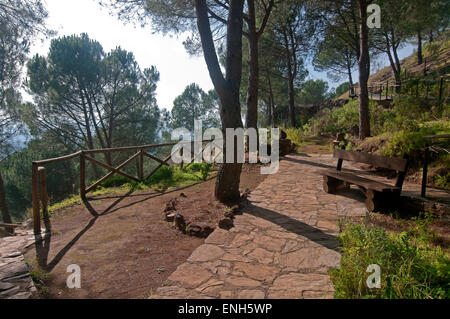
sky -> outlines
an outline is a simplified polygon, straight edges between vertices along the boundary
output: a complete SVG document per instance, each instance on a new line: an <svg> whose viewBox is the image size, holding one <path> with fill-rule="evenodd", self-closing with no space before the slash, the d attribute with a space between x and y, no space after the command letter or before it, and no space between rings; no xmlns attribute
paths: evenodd
<svg viewBox="0 0 450 319"><path fill-rule="evenodd" d="M158 106L161 108L172 109L174 99L183 92L186 86L195 82L204 90L207 91L213 88L205 62L202 56L190 56L186 51L182 43L187 35L170 36L154 33L149 25L143 28L129 24L126 25L115 16L111 16L106 8L100 7L97 0L45 0L49 14L48 27L58 32L57 36L88 33L89 37L100 42L106 53L120 45L125 50L133 52L137 61L142 69L155 65L160 74L160 80L158 84L157 93ZM51 39L43 42L39 41L30 49L30 56L36 54L47 55ZM340 83L335 83L327 77L326 72L315 72L310 64L307 66L310 72L309 78L316 79L321 79L329 82L330 87L335 87ZM384 57L372 62L372 73L389 64ZM398 52L401 59L411 54L413 50L412 46L408 46ZM358 74L356 69L353 76L357 82ZM341 82L346 81L345 77Z"/></svg>
<svg viewBox="0 0 450 319"><path fill-rule="evenodd" d="M133 52L137 61L142 69L155 65L160 74L157 92L158 107L171 109L175 98L183 92L186 86L194 82L206 91L213 88L203 57L192 57L186 52L182 43L186 36L181 35L177 37L163 36L159 34L154 34L149 26L145 28L135 27L130 24L126 25L115 16L111 16L106 8L101 8L96 0L45 0L49 14L48 27L58 32L57 37L67 35L87 33L91 39L97 40L103 46L105 53L119 46L128 51ZM31 56L37 53L41 55L47 55L51 39L43 42L39 41L30 49Z"/></svg>

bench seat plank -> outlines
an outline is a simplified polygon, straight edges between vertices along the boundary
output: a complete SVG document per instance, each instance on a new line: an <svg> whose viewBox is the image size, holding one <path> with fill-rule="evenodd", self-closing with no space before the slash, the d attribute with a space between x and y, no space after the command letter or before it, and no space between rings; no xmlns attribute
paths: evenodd
<svg viewBox="0 0 450 319"><path fill-rule="evenodd" d="M388 191L400 191L401 188L380 182L361 177L353 174L340 171L332 170L321 170L322 175L328 176L348 183L364 187L365 189L369 189L381 192Z"/></svg>

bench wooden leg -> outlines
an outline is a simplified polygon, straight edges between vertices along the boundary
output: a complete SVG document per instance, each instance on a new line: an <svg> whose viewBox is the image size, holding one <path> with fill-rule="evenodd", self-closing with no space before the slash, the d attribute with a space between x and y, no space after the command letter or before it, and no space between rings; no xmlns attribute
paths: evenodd
<svg viewBox="0 0 450 319"><path fill-rule="evenodd" d="M324 176L323 188L325 192L332 194L338 191L339 190L344 189L349 187L349 184L343 181L328 176Z"/></svg>
<svg viewBox="0 0 450 319"><path fill-rule="evenodd" d="M387 208L394 208L398 206L399 193L387 192L379 192L372 190L366 190L366 199L365 203L368 211L373 212L377 212Z"/></svg>

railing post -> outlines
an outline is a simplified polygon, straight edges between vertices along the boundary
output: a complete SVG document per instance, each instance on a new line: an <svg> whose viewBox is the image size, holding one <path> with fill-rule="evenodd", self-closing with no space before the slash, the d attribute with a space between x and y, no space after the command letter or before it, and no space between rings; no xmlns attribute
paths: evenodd
<svg viewBox="0 0 450 319"><path fill-rule="evenodd" d="M40 214L39 190L39 179L38 164L34 163L32 165L32 199L33 221L33 229L35 234L37 235L41 233Z"/></svg>
<svg viewBox="0 0 450 319"><path fill-rule="evenodd" d="M140 151L139 162L138 180L143 181L144 175L144 151L142 148Z"/></svg>
<svg viewBox="0 0 450 319"><path fill-rule="evenodd" d="M426 146L425 151L424 157L423 174L422 178L421 197L425 198L426 194L427 179L428 171L429 151L429 150L428 146Z"/></svg>
<svg viewBox="0 0 450 319"><path fill-rule="evenodd" d="M389 98L389 81L387 81L386 86L386 100L390 99Z"/></svg>
<svg viewBox="0 0 450 319"><path fill-rule="evenodd" d="M82 151L80 155L80 197L83 199L85 199L86 195L86 186L85 182L86 168L86 164L85 153Z"/></svg>
<svg viewBox="0 0 450 319"><path fill-rule="evenodd" d="M40 182L40 189L42 208L43 216L45 227L47 232L51 231L50 226L48 211L48 196L46 184L46 169L43 167L38 167L39 176Z"/></svg>
<svg viewBox="0 0 450 319"><path fill-rule="evenodd" d="M438 109L440 110L442 105L443 89L444 77L441 77L440 80L439 94L438 103Z"/></svg>

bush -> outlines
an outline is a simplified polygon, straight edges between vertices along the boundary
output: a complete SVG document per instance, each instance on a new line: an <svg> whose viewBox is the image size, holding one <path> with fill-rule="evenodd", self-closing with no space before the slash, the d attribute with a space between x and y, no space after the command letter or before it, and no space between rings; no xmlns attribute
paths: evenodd
<svg viewBox="0 0 450 319"><path fill-rule="evenodd" d="M114 175L101 184L102 187L107 188L116 187L120 187L126 184L130 183L130 179L129 179L126 177L119 175Z"/></svg>
<svg viewBox="0 0 450 319"><path fill-rule="evenodd" d="M342 259L340 268L331 270L330 275L335 288L335 298L387 298L391 299L404 298L450 298L449 276L450 268L450 261L448 257L439 247L433 249L425 240L429 238L422 235L426 228L423 224L418 226L415 230L416 234L409 234L405 232L399 235L387 234L384 229L377 227L372 227L356 224L348 224L340 237L343 247ZM368 266L376 263L381 269L381 289L371 289L367 287L366 280L369 275L366 271Z"/></svg>
<svg viewBox="0 0 450 319"><path fill-rule="evenodd" d="M411 155L413 151L423 148L427 145L427 141L422 136L430 135L449 134L450 132L450 121L446 120L439 121L427 122L421 124L417 123L415 130L409 129L403 129L394 133L387 143L382 147L382 156L401 157L407 154Z"/></svg>
<svg viewBox="0 0 450 319"><path fill-rule="evenodd" d="M155 184L164 180L171 180L174 174L174 167L164 166L163 166L157 170L150 178L150 180L149 178L150 184Z"/></svg>
<svg viewBox="0 0 450 319"><path fill-rule="evenodd" d="M201 179L205 180L208 178L210 171L211 173L212 164L202 163L194 163L190 165L187 170L190 172L195 173L200 173L201 177Z"/></svg>
<svg viewBox="0 0 450 319"><path fill-rule="evenodd" d="M342 107L338 107L331 109L324 109L314 118L309 121L303 128L304 131L315 134L321 133L329 133L333 134L340 133L351 133L355 127L359 127L359 100L355 99L350 101ZM386 109L379 105L374 101L370 101L369 105L369 109L371 116L371 129L373 134L378 134L384 131L384 127L385 123L393 118L392 110Z"/></svg>

